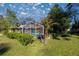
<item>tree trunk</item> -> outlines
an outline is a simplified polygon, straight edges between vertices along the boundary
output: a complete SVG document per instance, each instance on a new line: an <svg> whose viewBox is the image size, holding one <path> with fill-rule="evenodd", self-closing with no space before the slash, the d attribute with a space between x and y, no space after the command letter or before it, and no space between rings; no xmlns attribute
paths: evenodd
<svg viewBox="0 0 79 59"><path fill-rule="evenodd" d="M48 37L48 29L45 29L45 38Z"/></svg>

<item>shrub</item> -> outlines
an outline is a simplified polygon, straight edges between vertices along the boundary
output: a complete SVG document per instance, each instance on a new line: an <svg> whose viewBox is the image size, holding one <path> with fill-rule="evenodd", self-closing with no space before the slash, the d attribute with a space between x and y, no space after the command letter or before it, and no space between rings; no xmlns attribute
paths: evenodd
<svg viewBox="0 0 79 59"><path fill-rule="evenodd" d="M32 41L33 37L34 36L27 34L20 34L20 36L18 36L19 41L23 44L21 45L26 45L30 43L32 43L33 39Z"/></svg>
<svg viewBox="0 0 79 59"><path fill-rule="evenodd" d="M62 37L70 37L70 34L69 33L65 33L60 36Z"/></svg>
<svg viewBox="0 0 79 59"><path fill-rule="evenodd" d="M54 39L58 39L56 38L60 35L57 33L52 33L52 38Z"/></svg>
<svg viewBox="0 0 79 59"><path fill-rule="evenodd" d="M7 37L11 39L16 39L18 35L17 33L7 33Z"/></svg>
<svg viewBox="0 0 79 59"><path fill-rule="evenodd" d="M32 43L33 39L32 41L33 37L33 36L28 34L16 33L8 33L7 36L8 37L11 39L15 39L19 40L22 44L23 45L28 45L26 44Z"/></svg>

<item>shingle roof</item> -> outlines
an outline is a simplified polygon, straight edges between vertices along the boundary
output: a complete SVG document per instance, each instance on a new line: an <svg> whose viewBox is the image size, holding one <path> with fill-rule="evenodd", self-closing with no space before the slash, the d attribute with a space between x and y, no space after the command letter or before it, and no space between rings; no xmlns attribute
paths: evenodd
<svg viewBox="0 0 79 59"><path fill-rule="evenodd" d="M41 27L44 26L38 23L27 23L29 24L21 25L20 24L19 28L36 28L34 27L39 28Z"/></svg>

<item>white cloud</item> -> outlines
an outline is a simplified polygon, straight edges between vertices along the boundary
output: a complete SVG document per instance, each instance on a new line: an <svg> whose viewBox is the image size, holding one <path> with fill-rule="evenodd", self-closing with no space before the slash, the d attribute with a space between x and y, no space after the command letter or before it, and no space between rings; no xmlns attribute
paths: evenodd
<svg viewBox="0 0 79 59"><path fill-rule="evenodd" d="M33 5L32 9L36 9L35 5L34 7Z"/></svg>
<svg viewBox="0 0 79 59"><path fill-rule="evenodd" d="M18 14L21 12L17 11L17 15Z"/></svg>
<svg viewBox="0 0 79 59"><path fill-rule="evenodd" d="M27 5L32 6L35 4L33 3L27 3Z"/></svg>
<svg viewBox="0 0 79 59"><path fill-rule="evenodd" d="M51 8L47 8L48 12L50 9Z"/></svg>
<svg viewBox="0 0 79 59"><path fill-rule="evenodd" d="M37 6L41 4L42 3L38 3L34 4L34 6Z"/></svg>
<svg viewBox="0 0 79 59"><path fill-rule="evenodd" d="M53 3L49 3L50 7L52 4Z"/></svg>
<svg viewBox="0 0 79 59"><path fill-rule="evenodd" d="M25 8L26 10L30 10L30 8Z"/></svg>
<svg viewBox="0 0 79 59"><path fill-rule="evenodd" d="M21 12L21 15L27 15L27 13L25 12Z"/></svg>
<svg viewBox="0 0 79 59"><path fill-rule="evenodd" d="M43 10L43 14L47 13L45 12L47 11Z"/></svg>
<svg viewBox="0 0 79 59"><path fill-rule="evenodd" d="M41 7L44 7L44 5L41 5Z"/></svg>
<svg viewBox="0 0 79 59"><path fill-rule="evenodd" d="M11 6L13 5L9 4L10 7L13 7Z"/></svg>
<svg viewBox="0 0 79 59"><path fill-rule="evenodd" d="M25 8L21 7L20 6L19 11L25 11Z"/></svg>
<svg viewBox="0 0 79 59"><path fill-rule="evenodd" d="M40 14L41 13L41 9L34 9L33 8L32 13L36 14Z"/></svg>
<svg viewBox="0 0 79 59"><path fill-rule="evenodd" d="M13 8L16 8L15 4L14 6L13 4Z"/></svg>
<svg viewBox="0 0 79 59"><path fill-rule="evenodd" d="M20 7L19 10L22 10L23 8L24 7Z"/></svg>

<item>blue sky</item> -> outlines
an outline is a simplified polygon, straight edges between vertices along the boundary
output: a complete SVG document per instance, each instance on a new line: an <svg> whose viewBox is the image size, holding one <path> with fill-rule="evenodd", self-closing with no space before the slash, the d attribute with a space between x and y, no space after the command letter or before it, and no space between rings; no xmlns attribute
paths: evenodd
<svg viewBox="0 0 79 59"><path fill-rule="evenodd" d="M36 21L40 21L42 18L47 16L48 12L49 12L51 7L53 7L54 4L50 3L3 3L5 4L0 4L0 13L1 15L5 15L6 12L4 11L8 8L9 8L13 10L16 14L18 18L23 18L30 17L34 19ZM60 6L64 8L65 4L59 4Z"/></svg>

